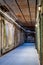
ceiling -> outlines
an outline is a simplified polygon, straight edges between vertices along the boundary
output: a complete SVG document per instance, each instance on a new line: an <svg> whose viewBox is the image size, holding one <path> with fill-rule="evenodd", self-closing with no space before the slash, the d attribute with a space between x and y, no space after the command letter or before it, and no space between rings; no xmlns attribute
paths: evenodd
<svg viewBox="0 0 43 65"><path fill-rule="evenodd" d="M23 24L21 25L28 28L31 27L31 29L34 25L35 27L36 20L37 8L37 0L0 0L0 7L2 4L2 6L6 6L7 7L6 10L7 14L11 16L14 20L15 18L17 23L18 21L19 24ZM4 7L4 8L5 8L6 7ZM7 11L7 9L8 9L8 10Z"/></svg>

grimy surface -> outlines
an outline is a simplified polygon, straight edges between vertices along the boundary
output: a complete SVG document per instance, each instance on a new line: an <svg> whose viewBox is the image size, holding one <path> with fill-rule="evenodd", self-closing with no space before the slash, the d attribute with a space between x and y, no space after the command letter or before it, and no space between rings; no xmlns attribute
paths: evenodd
<svg viewBox="0 0 43 65"><path fill-rule="evenodd" d="M8 53L1 57L0 58L0 65L40 65L39 60L38 54L36 49L35 48L34 43L25 43L23 44L17 48Z"/></svg>

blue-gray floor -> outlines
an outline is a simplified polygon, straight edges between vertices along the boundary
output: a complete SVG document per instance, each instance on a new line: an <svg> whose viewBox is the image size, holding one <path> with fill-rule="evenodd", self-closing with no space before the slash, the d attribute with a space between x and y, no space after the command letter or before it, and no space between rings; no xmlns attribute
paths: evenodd
<svg viewBox="0 0 43 65"><path fill-rule="evenodd" d="M17 48L8 53L1 57L0 58L0 65L40 65L39 62L39 58L37 52L35 48L34 43L25 43L23 44Z"/></svg>

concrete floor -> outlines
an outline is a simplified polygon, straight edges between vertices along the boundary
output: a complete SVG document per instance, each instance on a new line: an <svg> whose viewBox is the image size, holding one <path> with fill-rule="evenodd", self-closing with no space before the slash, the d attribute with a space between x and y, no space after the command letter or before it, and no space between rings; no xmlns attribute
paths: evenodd
<svg viewBox="0 0 43 65"><path fill-rule="evenodd" d="M37 51L35 48L34 43L25 43L23 44L17 48L8 53L1 57L0 58L0 65L41 65L39 63L39 59Z"/></svg>

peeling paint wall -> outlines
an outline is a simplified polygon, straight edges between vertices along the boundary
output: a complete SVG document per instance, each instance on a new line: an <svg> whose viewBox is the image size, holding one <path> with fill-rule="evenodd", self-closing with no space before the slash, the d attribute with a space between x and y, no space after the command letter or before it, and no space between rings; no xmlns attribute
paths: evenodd
<svg viewBox="0 0 43 65"><path fill-rule="evenodd" d="M41 5L40 8L41 8L39 12L39 16L37 15L39 17L37 21L38 22L39 20L39 22L36 29L37 31L36 30L37 36L37 46L40 57L40 61L41 65L43 65L43 0L40 0ZM39 43L40 43L40 44L39 45Z"/></svg>
<svg viewBox="0 0 43 65"><path fill-rule="evenodd" d="M41 59L42 65L43 65L43 14L41 17ZM41 5L42 3L42 15L43 13L43 0L42 0Z"/></svg>
<svg viewBox="0 0 43 65"><path fill-rule="evenodd" d="M39 23L37 23L36 32L36 44L39 55L40 53L40 32L39 27Z"/></svg>
<svg viewBox="0 0 43 65"><path fill-rule="evenodd" d="M1 54L1 19L0 21L0 56Z"/></svg>
<svg viewBox="0 0 43 65"><path fill-rule="evenodd" d="M2 51L2 54L8 52L10 50L18 46L21 44L24 43L25 39L24 39L25 37L24 36L25 36L24 31L19 28L16 25L12 24L3 18L3 20L2 20L2 28L1 28L1 22L0 22L0 55L1 55L1 51ZM2 37L2 43L1 43L1 37ZM2 36L1 36L1 33L2 33ZM2 30L2 32L1 31ZM1 50L2 49L2 50Z"/></svg>
<svg viewBox="0 0 43 65"><path fill-rule="evenodd" d="M41 13L40 17L41 17L40 29L40 42L41 40L40 45L40 57L41 65L43 65L43 0L41 0Z"/></svg>
<svg viewBox="0 0 43 65"><path fill-rule="evenodd" d="M36 29L36 40L37 46L36 44L39 55L40 53L40 21L38 8L37 9L37 14L36 23L36 27L35 25Z"/></svg>

